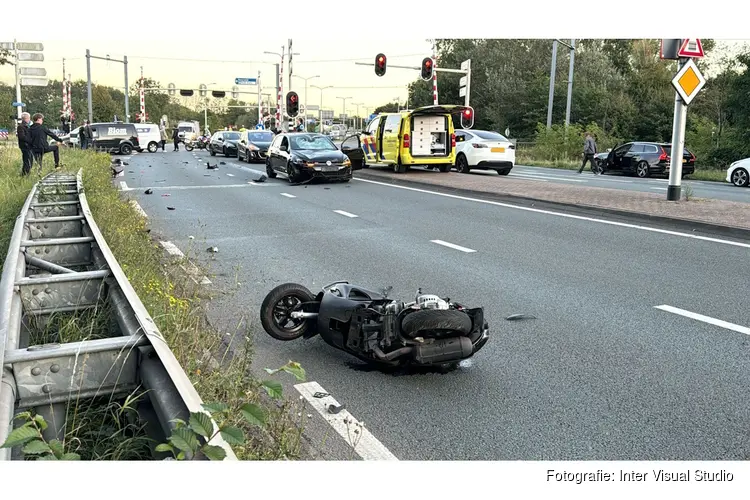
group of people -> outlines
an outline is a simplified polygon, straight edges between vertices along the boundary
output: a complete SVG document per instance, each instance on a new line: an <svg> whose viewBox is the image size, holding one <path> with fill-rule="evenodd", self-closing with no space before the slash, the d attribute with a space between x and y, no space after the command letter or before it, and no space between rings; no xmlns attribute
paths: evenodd
<svg viewBox="0 0 750 500"><path fill-rule="evenodd" d="M18 125L17 132L18 145L22 153L22 176L28 176L35 161L38 165L41 173L44 153L53 152L55 169L61 168L59 148L57 144L50 145L47 138L50 137L58 143L63 142L60 138L49 130L44 124L44 115L37 113L32 116L25 111L21 116L21 120Z"/></svg>

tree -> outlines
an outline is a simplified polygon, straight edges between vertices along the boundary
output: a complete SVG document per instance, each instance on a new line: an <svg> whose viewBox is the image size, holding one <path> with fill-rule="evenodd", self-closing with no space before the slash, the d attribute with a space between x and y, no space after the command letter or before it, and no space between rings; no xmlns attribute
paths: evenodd
<svg viewBox="0 0 750 500"><path fill-rule="evenodd" d="M10 51L6 49L0 48L0 66L7 64L12 64L10 61Z"/></svg>

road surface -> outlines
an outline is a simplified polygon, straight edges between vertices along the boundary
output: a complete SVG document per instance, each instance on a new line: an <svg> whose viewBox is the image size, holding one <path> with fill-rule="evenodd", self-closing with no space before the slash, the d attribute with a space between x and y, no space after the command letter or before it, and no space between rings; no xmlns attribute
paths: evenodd
<svg viewBox="0 0 750 500"><path fill-rule="evenodd" d="M747 260L750 244L705 240L527 209L523 210L359 179L346 184L292 186L282 177L253 185L245 168L265 169L217 156L210 163L225 162L218 170L206 170L207 152L170 152L133 155L121 181L149 216L154 232L184 251L193 244L203 257L207 246L219 247L211 266L213 286L228 289L241 282L239 293L217 297L211 306L212 321L232 330L240 317L249 315L255 330L256 369L279 366L290 360L300 361L312 379L337 398L399 460L745 460L750 458L750 398L750 310L747 306ZM480 353L453 372L394 375L372 371L355 358L327 346L318 336L310 341L278 342L259 329L258 306L269 289L283 282L300 282L316 293L322 285L344 278L371 288L394 286L391 295L410 301L417 288L485 308L492 338ZM326 425L318 415L310 421L310 432L319 434ZM532 314L536 319L505 321L514 313Z"/></svg>
<svg viewBox="0 0 750 500"><path fill-rule="evenodd" d="M652 177L644 179L614 173L596 176L591 173L588 166L581 174L571 170L516 165L508 176L541 182L626 190L655 193L662 193L666 197L668 179L663 177ZM724 183L683 179L683 194L686 186L691 186L693 190L692 196L697 197L739 202L750 202L750 189L737 187L729 183ZM491 178L500 177L493 171L472 170L469 175L485 175Z"/></svg>

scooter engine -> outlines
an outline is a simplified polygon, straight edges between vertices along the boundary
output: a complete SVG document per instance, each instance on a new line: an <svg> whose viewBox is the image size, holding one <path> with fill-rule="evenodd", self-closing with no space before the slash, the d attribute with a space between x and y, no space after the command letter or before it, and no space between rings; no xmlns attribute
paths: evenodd
<svg viewBox="0 0 750 500"><path fill-rule="evenodd" d="M426 294L417 296L416 302L419 309L434 309L445 310L449 309L449 304L444 300L437 295L429 294Z"/></svg>

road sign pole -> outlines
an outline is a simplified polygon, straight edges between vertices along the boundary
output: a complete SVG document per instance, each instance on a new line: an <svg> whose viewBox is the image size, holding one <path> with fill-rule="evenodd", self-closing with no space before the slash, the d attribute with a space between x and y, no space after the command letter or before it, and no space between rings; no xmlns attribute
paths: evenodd
<svg viewBox="0 0 750 500"><path fill-rule="evenodd" d="M675 91L675 106L673 124L673 131L671 145L671 152L669 182L667 192L667 201L679 201L681 197L681 188L682 168L683 152L685 139L686 117L687 107L679 93ZM687 62L687 58L681 58L679 65L680 69Z"/></svg>
<svg viewBox="0 0 750 500"><path fill-rule="evenodd" d="M15 69L16 87L16 102L20 103L23 102L21 99L20 72L17 42L14 38ZM21 118L22 108L21 106L17 106L17 118L20 119Z"/></svg>
<svg viewBox="0 0 750 500"><path fill-rule="evenodd" d="M552 57L550 79L550 82L548 104L547 125L547 129L551 128L552 118L552 113L554 94L555 77L556 73L557 59L557 47L558 43L556 39L553 43Z"/></svg>
<svg viewBox="0 0 750 500"><path fill-rule="evenodd" d="M570 57L569 68L569 73L567 93L566 112L566 116L565 123L566 127L570 125L571 105L572 98L573 76L574 72L575 50L575 39L571 39Z"/></svg>
<svg viewBox="0 0 750 500"><path fill-rule="evenodd" d="M92 94L91 77L91 67L90 50L86 49L87 78L87 93L88 115L88 119L89 123L93 121Z"/></svg>
<svg viewBox="0 0 750 500"><path fill-rule="evenodd" d="M124 64L124 69L125 91L125 123L130 123L129 116L129 99L128 76L128 65L127 56L124 56L123 60Z"/></svg>

